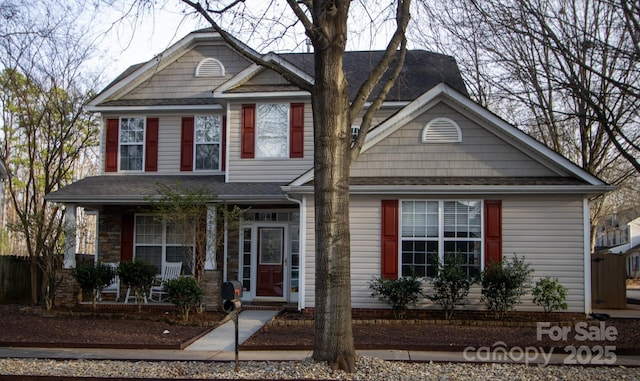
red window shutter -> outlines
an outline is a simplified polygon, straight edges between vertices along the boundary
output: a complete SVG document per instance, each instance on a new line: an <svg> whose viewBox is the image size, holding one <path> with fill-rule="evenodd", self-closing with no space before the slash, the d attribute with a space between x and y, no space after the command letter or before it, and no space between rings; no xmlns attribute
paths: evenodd
<svg viewBox="0 0 640 381"><path fill-rule="evenodd" d="M145 171L153 172L157 171L158 153L158 145L159 123L159 118L148 118L146 127L145 158Z"/></svg>
<svg viewBox="0 0 640 381"><path fill-rule="evenodd" d="M242 126L241 149L241 158L255 158L255 124L256 108L255 104L242 104Z"/></svg>
<svg viewBox="0 0 640 381"><path fill-rule="evenodd" d="M500 262L502 259L502 223L501 200L485 200L484 204L485 220L485 266L494 262Z"/></svg>
<svg viewBox="0 0 640 381"><path fill-rule="evenodd" d="M381 277L389 279L398 279L398 261L399 263L398 243L399 239L398 234L398 200L382 200L382 207L381 238L382 236L381 247L382 254L381 261Z"/></svg>
<svg viewBox="0 0 640 381"><path fill-rule="evenodd" d="M292 103L290 106L290 158L304 158L304 103Z"/></svg>
<svg viewBox="0 0 640 381"><path fill-rule="evenodd" d="M222 119L221 143L221 157L220 170L225 172L226 168L226 127L227 129L226 122L226 116L223 116Z"/></svg>
<svg viewBox="0 0 640 381"><path fill-rule="evenodd" d="M121 255L120 257L121 261L129 261L133 260L134 233L134 214L123 214L121 220Z"/></svg>
<svg viewBox="0 0 640 381"><path fill-rule="evenodd" d="M181 171L193 171L194 139L194 117L182 117L181 141L181 145L180 168Z"/></svg>
<svg viewBox="0 0 640 381"><path fill-rule="evenodd" d="M117 172L118 164L118 146L119 124L119 119L107 119L106 133L105 156L105 172Z"/></svg>

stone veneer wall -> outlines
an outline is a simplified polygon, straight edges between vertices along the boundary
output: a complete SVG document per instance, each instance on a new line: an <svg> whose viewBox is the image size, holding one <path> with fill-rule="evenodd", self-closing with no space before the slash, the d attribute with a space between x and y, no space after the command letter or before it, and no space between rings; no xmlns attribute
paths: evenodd
<svg viewBox="0 0 640 381"><path fill-rule="evenodd" d="M61 269L59 274L62 279L56 289L56 293L54 302L54 306L63 307L72 307L76 305L78 301L78 294L80 291L75 279L72 274L72 269Z"/></svg>
<svg viewBox="0 0 640 381"><path fill-rule="evenodd" d="M128 210L122 207L114 206L105 206L103 210L99 212L98 235L98 247L97 249L99 261L104 262L120 262L121 237L121 224L122 214L126 212L133 213L133 210Z"/></svg>
<svg viewBox="0 0 640 381"><path fill-rule="evenodd" d="M204 277L202 281L202 285L204 290L203 301L204 306L206 311L218 311L222 310L221 285L221 270L205 270Z"/></svg>

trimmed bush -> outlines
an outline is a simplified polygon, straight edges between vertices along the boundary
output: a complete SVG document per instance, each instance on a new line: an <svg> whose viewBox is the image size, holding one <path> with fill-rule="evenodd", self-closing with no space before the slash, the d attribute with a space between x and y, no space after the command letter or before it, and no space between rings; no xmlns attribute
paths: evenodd
<svg viewBox="0 0 640 381"><path fill-rule="evenodd" d="M424 296L422 289L422 282L419 278L413 276L402 277L398 279L373 278L369 284L369 287L372 291L371 297L375 297L389 305L390 305L396 318L401 317L411 304L415 306L419 298Z"/></svg>
<svg viewBox="0 0 640 381"><path fill-rule="evenodd" d="M566 288L560 284L557 278L552 279L549 277L545 277L536 282L535 286L532 292L533 298L533 302L538 305L543 307L545 313L562 310L566 310L568 306L566 302L567 292Z"/></svg>
<svg viewBox="0 0 640 381"><path fill-rule="evenodd" d="M482 288L482 299L488 310L495 313L496 318L500 318L507 312L513 309L513 307L521 302L520 299L525 294L531 286L531 274L533 271L525 261L515 256L510 260L505 260L501 262L496 262L489 265L482 274L481 280Z"/></svg>
<svg viewBox="0 0 640 381"><path fill-rule="evenodd" d="M193 277L182 276L177 278L165 281L163 288L167 291L168 295L167 300L176 305L184 321L188 320L190 312L192 308L196 309L201 304L203 296L204 290Z"/></svg>
<svg viewBox="0 0 640 381"><path fill-rule="evenodd" d="M95 266L83 265L72 270L72 274L83 292L91 293L92 297L92 305L95 310L96 307L96 301L98 293L104 288L110 284L112 279L115 275L113 269L109 266L98 262Z"/></svg>
<svg viewBox="0 0 640 381"><path fill-rule="evenodd" d="M121 262L118 268L118 273L122 282L129 287L135 293L139 311L142 311L142 303L143 297L150 288L157 274L157 267L139 259L135 259L134 261L129 261Z"/></svg>
<svg viewBox="0 0 640 381"><path fill-rule="evenodd" d="M469 278L465 271L459 263L444 265L438 262L438 272L432 279L433 294L427 294L426 297L435 303L441 306L445 313L446 319L450 319L456 307L466 304L469 291L472 284L477 280L473 278Z"/></svg>

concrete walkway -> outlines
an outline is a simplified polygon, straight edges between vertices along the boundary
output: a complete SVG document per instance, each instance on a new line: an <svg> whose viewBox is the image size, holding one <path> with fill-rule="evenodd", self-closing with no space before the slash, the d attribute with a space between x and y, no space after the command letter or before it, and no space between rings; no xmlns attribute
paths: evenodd
<svg viewBox="0 0 640 381"><path fill-rule="evenodd" d="M235 324L232 319L223 324L185 348L186 351L235 351ZM239 345L245 341L262 327L275 316L277 315L279 311L273 310L244 310L239 315L238 325L239 333Z"/></svg>

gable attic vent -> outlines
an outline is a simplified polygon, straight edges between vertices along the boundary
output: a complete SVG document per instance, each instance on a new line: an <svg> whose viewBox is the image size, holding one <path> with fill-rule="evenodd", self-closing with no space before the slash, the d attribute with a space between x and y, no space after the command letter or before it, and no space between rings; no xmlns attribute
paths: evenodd
<svg viewBox="0 0 640 381"><path fill-rule="evenodd" d="M196 67L195 74L196 77L220 77L225 75L224 71L224 67L220 61L214 58L206 58L201 60Z"/></svg>
<svg viewBox="0 0 640 381"><path fill-rule="evenodd" d="M461 130L457 124L451 119L442 117L431 120L422 130L422 143L457 143L462 142L462 135Z"/></svg>

